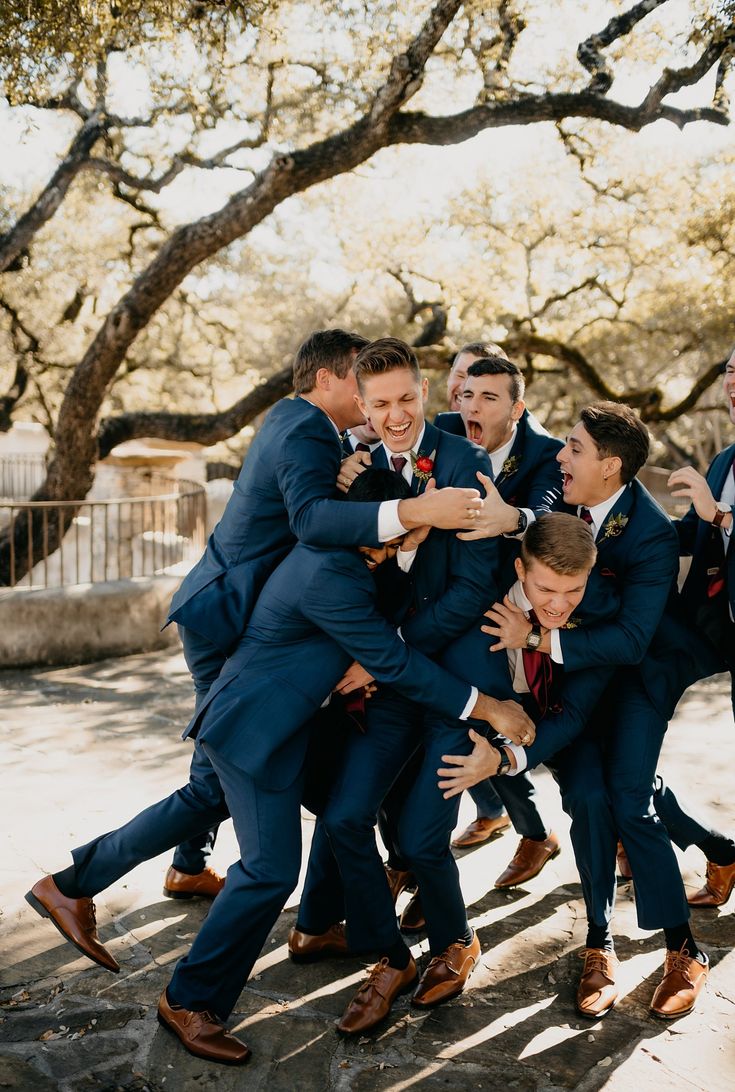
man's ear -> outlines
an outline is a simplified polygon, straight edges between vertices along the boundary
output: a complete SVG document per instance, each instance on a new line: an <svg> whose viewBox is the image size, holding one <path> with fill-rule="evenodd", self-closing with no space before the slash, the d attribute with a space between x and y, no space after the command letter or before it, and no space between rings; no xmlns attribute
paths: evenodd
<svg viewBox="0 0 735 1092"><path fill-rule="evenodd" d="M517 577L522 582L524 582L526 578L526 570L520 557L516 557L514 561L514 565Z"/></svg>
<svg viewBox="0 0 735 1092"><path fill-rule="evenodd" d="M422 401L424 402L427 400L429 391L429 382L428 377L423 377L421 381L421 393Z"/></svg>
<svg viewBox="0 0 735 1092"><path fill-rule="evenodd" d="M360 411L363 415L366 421L370 418L369 417L366 405L362 398L359 392L354 395L355 401Z"/></svg>
<svg viewBox="0 0 735 1092"><path fill-rule="evenodd" d="M511 417L514 422L517 422L521 418L526 407L525 401L519 400L513 404L511 412Z"/></svg>
<svg viewBox="0 0 735 1092"><path fill-rule="evenodd" d="M319 368L315 375L315 386L322 390L329 390L333 374L326 368Z"/></svg>
<svg viewBox="0 0 735 1092"><path fill-rule="evenodd" d="M606 481L610 478L621 473L622 469L622 459L618 456L609 456L604 460L603 471L603 476Z"/></svg>

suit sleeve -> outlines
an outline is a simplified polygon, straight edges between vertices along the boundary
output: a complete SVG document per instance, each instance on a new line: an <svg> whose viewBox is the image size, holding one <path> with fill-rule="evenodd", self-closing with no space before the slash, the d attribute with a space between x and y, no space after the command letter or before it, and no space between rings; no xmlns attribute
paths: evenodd
<svg viewBox="0 0 735 1092"><path fill-rule="evenodd" d="M528 487L523 498L523 503L517 506L531 509L537 517L549 512L554 504L562 497L562 471L555 457L562 445L554 446L550 441L544 448L542 457L533 469Z"/></svg>
<svg viewBox="0 0 735 1092"><path fill-rule="evenodd" d="M381 504L372 502L346 503L335 496L335 485L341 461L341 452L336 436L330 435L331 426L325 422L324 431L314 429L292 434L277 463L276 475L287 511L291 530L298 540L308 545L320 547L365 545L378 546L378 511Z"/></svg>
<svg viewBox="0 0 735 1092"><path fill-rule="evenodd" d="M692 504L685 515L680 519L674 522L674 526L677 533L679 545L679 552L681 556L690 556L693 552L697 532L699 523L699 518Z"/></svg>
<svg viewBox="0 0 735 1092"><path fill-rule="evenodd" d="M377 611L371 577L367 581L353 569L336 559L331 559L319 571L303 594L301 606L305 616L340 645L353 659L358 661L378 682L391 685L406 697L456 720L461 716L471 695L471 685L458 679L403 642L392 625Z"/></svg>
<svg viewBox="0 0 735 1092"><path fill-rule="evenodd" d="M562 712L548 714L537 724L535 741L526 750L527 770L549 761L554 755L572 743L585 728L604 689L614 674L614 667L586 669L565 674L562 692Z"/></svg>
<svg viewBox="0 0 735 1092"><path fill-rule="evenodd" d="M620 609L613 621L559 632L565 671L570 672L593 666L637 664L642 660L660 621L678 571L678 547L676 535L671 524L667 523L657 528L655 535L650 535L633 544L633 559L620 580Z"/></svg>
<svg viewBox="0 0 735 1092"><path fill-rule="evenodd" d="M434 532L430 534L450 535L449 568L445 589L435 600L419 604L418 609L401 627L402 635L407 642L427 655L434 655L467 630L497 598L500 561L500 543L498 539L486 539L474 542L459 540L454 532ZM461 487L475 487L477 483L476 473L479 469L491 476L492 470L486 457L487 467L470 448L469 455L463 458L449 484ZM427 558L432 557L429 540L418 550L427 549Z"/></svg>

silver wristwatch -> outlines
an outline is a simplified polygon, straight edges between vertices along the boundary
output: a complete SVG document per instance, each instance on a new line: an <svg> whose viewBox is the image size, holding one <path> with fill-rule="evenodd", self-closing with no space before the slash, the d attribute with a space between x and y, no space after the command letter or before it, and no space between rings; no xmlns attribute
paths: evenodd
<svg viewBox="0 0 735 1092"><path fill-rule="evenodd" d="M540 625L532 625L531 630L526 639L525 644L526 649L533 651L537 650L542 640L542 635Z"/></svg>

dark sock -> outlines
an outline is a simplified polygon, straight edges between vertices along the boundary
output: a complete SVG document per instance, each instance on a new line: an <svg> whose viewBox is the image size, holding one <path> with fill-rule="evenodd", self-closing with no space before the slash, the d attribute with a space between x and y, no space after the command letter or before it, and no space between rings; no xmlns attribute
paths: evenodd
<svg viewBox="0 0 735 1092"><path fill-rule="evenodd" d="M384 955L388 957L389 965L395 969L404 970L408 967L411 956L409 949L401 939L385 950L384 948Z"/></svg>
<svg viewBox="0 0 735 1092"><path fill-rule="evenodd" d="M735 864L735 841L714 831L697 844L708 860L719 866L729 866Z"/></svg>
<svg viewBox="0 0 735 1092"><path fill-rule="evenodd" d="M700 958L700 962L704 962L703 955L698 948L692 935L688 922L679 926L664 929L665 941L667 950L679 952L684 948L691 958Z"/></svg>
<svg viewBox="0 0 735 1092"><path fill-rule="evenodd" d="M84 893L80 891L76 884L75 866L71 866L66 869L52 875L53 880L59 890L66 898L77 899L84 897Z"/></svg>
<svg viewBox="0 0 735 1092"><path fill-rule="evenodd" d="M308 936L320 936L327 932L328 927L324 929L317 931L310 929L305 928L298 920L294 929Z"/></svg>
<svg viewBox="0 0 735 1092"><path fill-rule="evenodd" d="M588 928L586 942L586 947L614 951L614 945L611 932L608 925L596 925L592 923L588 923Z"/></svg>
<svg viewBox="0 0 735 1092"><path fill-rule="evenodd" d="M522 835L527 839L536 842L543 842L549 837L550 831L535 835Z"/></svg>
<svg viewBox="0 0 735 1092"><path fill-rule="evenodd" d="M465 947L472 943L474 933L471 927L468 927L464 935L460 938L458 942L462 943Z"/></svg>

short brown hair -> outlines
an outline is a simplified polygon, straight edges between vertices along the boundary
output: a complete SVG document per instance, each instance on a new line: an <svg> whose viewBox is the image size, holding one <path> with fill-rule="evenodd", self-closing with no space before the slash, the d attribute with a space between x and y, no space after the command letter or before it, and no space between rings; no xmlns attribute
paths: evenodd
<svg viewBox="0 0 735 1092"><path fill-rule="evenodd" d="M512 402L517 402L523 399L525 391L525 381L522 373L517 365L504 356L492 355L475 360L469 367L467 371L468 378L501 374L507 375L509 380L509 391Z"/></svg>
<svg viewBox="0 0 735 1092"><path fill-rule="evenodd" d="M588 524L576 516L567 513L555 512L542 515L528 527L521 545L521 560L527 569L534 559L547 566L558 575L570 575L584 571L590 571L595 564L597 552L592 531Z"/></svg>
<svg viewBox="0 0 735 1092"><path fill-rule="evenodd" d="M385 337L370 343L360 350L355 361L355 369L358 385L361 389L365 379L375 375L383 374L398 369L408 369L417 381L421 381L421 373L417 356L411 346L397 338Z"/></svg>
<svg viewBox="0 0 735 1092"><path fill-rule="evenodd" d="M581 411L580 420L589 434L598 450L600 459L616 456L621 459L621 479L626 484L632 480L647 460L650 448L650 439L648 431L640 419L627 404L608 401L601 401L590 405Z"/></svg>
<svg viewBox="0 0 735 1092"><path fill-rule="evenodd" d="M317 371L321 368L325 368L340 379L344 379L354 362L354 355L362 348L368 344L368 340L360 335L337 328L313 332L299 347L293 360L293 387L296 394L308 393L314 389Z"/></svg>
<svg viewBox="0 0 735 1092"><path fill-rule="evenodd" d="M466 353L479 357L499 357L507 360L508 358L504 350L498 344L490 342L478 341L465 344L458 350L452 362L451 368L456 364L459 357Z"/></svg>

